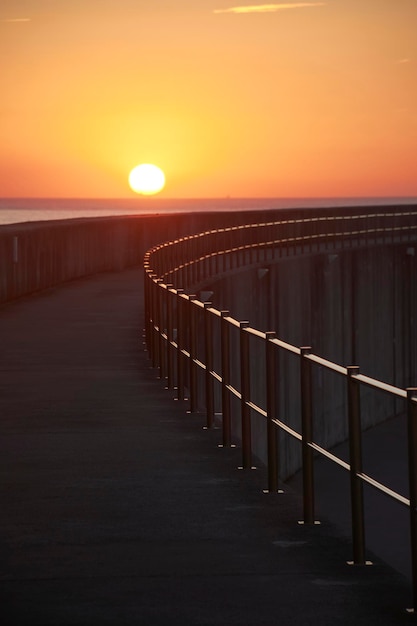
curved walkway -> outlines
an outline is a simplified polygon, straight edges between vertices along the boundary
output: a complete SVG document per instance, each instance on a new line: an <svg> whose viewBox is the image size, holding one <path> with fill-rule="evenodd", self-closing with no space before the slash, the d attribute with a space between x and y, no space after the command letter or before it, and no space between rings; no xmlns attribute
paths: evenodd
<svg viewBox="0 0 417 626"><path fill-rule="evenodd" d="M0 309L0 383L1 561L0 584L2 614L8 626L142 625L151 626L238 626L307 625L359 625L411 623L404 609L410 602L410 587L405 578L379 561L373 568L350 567L344 562L351 557L350 543L329 523L311 527L298 526L302 502L295 491L273 496L261 493L266 481L265 470L242 472L236 469L240 461L240 450L218 448L219 431L203 431L204 417L186 414L186 404L175 402L151 369L142 342L142 272L137 269L119 273L100 275L6 305Z"/></svg>

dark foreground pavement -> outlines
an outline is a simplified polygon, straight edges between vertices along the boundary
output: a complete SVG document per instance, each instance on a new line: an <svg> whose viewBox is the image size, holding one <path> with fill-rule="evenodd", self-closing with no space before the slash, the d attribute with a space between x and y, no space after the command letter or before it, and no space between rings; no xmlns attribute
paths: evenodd
<svg viewBox="0 0 417 626"><path fill-rule="evenodd" d="M300 496L294 491L272 496L261 493L266 481L265 470L242 472L236 469L240 461L240 449L218 449L219 431L203 431L204 417L186 414L186 404L175 402L151 369L142 345L141 271L136 270L92 277L0 308L0 398L1 544L0 613L3 624L55 626L84 625L215 626L324 625L358 625L415 623L404 609L411 603L410 582L376 558L374 567L349 567L345 561L351 558L351 543L324 519L321 526L305 527L295 523L301 513Z"/></svg>

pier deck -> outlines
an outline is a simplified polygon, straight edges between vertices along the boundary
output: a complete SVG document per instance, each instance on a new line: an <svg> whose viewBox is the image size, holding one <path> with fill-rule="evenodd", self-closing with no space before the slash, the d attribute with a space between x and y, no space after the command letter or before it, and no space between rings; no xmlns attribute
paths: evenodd
<svg viewBox="0 0 417 626"><path fill-rule="evenodd" d="M151 368L142 341L142 274L140 269L97 275L0 307L0 382L1 560L0 583L1 612L7 626L93 626L98 625L203 626L335 625L410 624L405 608L411 602L409 581L377 559L373 568L346 566L351 554L350 542L325 518L320 526L304 527L297 524L302 507L300 495L290 487L281 495L264 495L265 470L239 472L240 449L219 449L220 431L203 431L204 416L186 414L187 404L175 401Z"/></svg>

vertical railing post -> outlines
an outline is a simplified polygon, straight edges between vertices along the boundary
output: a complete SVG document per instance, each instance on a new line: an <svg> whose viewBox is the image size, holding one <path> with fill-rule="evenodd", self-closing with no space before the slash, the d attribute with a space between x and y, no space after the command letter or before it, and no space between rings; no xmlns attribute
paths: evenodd
<svg viewBox="0 0 417 626"><path fill-rule="evenodd" d="M161 356L160 351L160 291L159 283L163 280L155 278L153 282L153 350L152 366L155 368L160 366L160 360Z"/></svg>
<svg viewBox="0 0 417 626"><path fill-rule="evenodd" d="M190 237L187 249L187 277L188 287L190 287L193 283L193 278L192 259L194 258L193 254L194 246L194 242L193 237Z"/></svg>
<svg viewBox="0 0 417 626"><path fill-rule="evenodd" d="M167 382L166 389L172 389L174 385L173 380L173 357L172 352L173 330L173 300L174 296L172 290L173 286L170 282L167 286L166 298L167 302L166 306L167 326Z"/></svg>
<svg viewBox="0 0 417 626"><path fill-rule="evenodd" d="M224 447L231 447L231 415L230 392L228 388L230 384L230 372L231 368L230 357L230 326L226 318L229 317L229 311L223 310L221 313L221 356L222 378L222 385L221 389L222 393L222 433L223 439L222 443Z"/></svg>
<svg viewBox="0 0 417 626"><path fill-rule="evenodd" d="M168 348L165 344L164 334L165 326L166 298L166 289L162 286L164 281L160 280L158 313L159 317L159 376L161 380L164 380L166 376L166 368L167 352Z"/></svg>
<svg viewBox="0 0 417 626"><path fill-rule="evenodd" d="M150 314L149 293L149 289L150 279L148 273L145 268L144 275L144 327L145 347L145 351L149 351L150 337L149 326ZM146 266L146 260L145 263Z"/></svg>
<svg viewBox="0 0 417 626"><path fill-rule="evenodd" d="M213 320L212 315L209 310L212 305L212 302L204 302L204 334L205 356L205 380L206 402L206 428L212 428L214 424L214 382L212 374L213 368Z"/></svg>
<svg viewBox="0 0 417 626"><path fill-rule="evenodd" d="M194 284L197 282L197 278L198 274L197 269L198 262L196 260L198 256L197 253L198 248L197 245L197 240L194 236L193 240L193 244L192 265L192 284Z"/></svg>
<svg viewBox="0 0 417 626"><path fill-rule="evenodd" d="M151 319L152 315L151 306L151 299L150 295L152 282L150 272L145 272L144 278L145 282L145 303L146 301L145 310L145 330L146 344L146 348L150 357L151 347Z"/></svg>
<svg viewBox="0 0 417 626"><path fill-rule="evenodd" d="M250 469L252 466L252 453L251 430L250 408L248 404L250 397L250 365L249 342L249 335L246 329L250 326L248 321L242 321L240 324L240 351L241 373L241 425L242 447L242 469Z"/></svg>
<svg viewBox="0 0 417 626"><path fill-rule="evenodd" d="M306 357L311 351L311 347L301 347L300 367L301 399L302 439L302 464L303 486L303 520L304 524L314 524L314 466L313 451L310 445L313 438L312 397L311 363Z"/></svg>
<svg viewBox="0 0 417 626"><path fill-rule="evenodd" d="M198 395L196 370L195 365L195 361L197 350L196 321L197 306L192 303L198 298L194 293L189 296L188 306L189 312L188 316L190 343L189 375L190 387L189 391L190 393L190 406L189 410L192 414L197 411L197 401Z"/></svg>
<svg viewBox="0 0 417 626"><path fill-rule="evenodd" d="M268 492L273 493L278 492L278 430L273 421L276 416L276 365L275 356L276 358L275 346L271 341L277 337L275 331L266 332L266 341L265 345L266 351L266 400L267 422L267 457L268 479Z"/></svg>
<svg viewBox="0 0 417 626"><path fill-rule="evenodd" d="M231 252L231 261L230 268L233 269L235 268L235 254L234 250L236 246L236 241L234 237L236 228L232 226L230 234L230 249L234 252Z"/></svg>
<svg viewBox="0 0 417 626"><path fill-rule="evenodd" d="M216 251L214 260L215 268L214 267L215 274L218 274L220 271L219 252L221 248L220 249L221 238L219 232L218 228L216 231L215 240L215 244L212 251Z"/></svg>
<svg viewBox="0 0 417 626"><path fill-rule="evenodd" d="M184 362L182 353L183 343L183 331L184 327L183 312L183 301L181 296L185 291L182 289L177 289L177 296L176 300L177 310L177 377L177 400L179 401L184 400Z"/></svg>
<svg viewBox="0 0 417 626"><path fill-rule="evenodd" d="M252 245L257 247L256 248L256 260L259 262L261 259L261 250L260 246L261 240L261 229L259 223L257 226L253 228L252 233Z"/></svg>
<svg viewBox="0 0 417 626"><path fill-rule="evenodd" d="M155 352L154 339L154 291L155 287L154 282L154 275L149 273L148 277L149 281L148 290L148 308L149 312L148 333L148 346L149 356L151 360L152 368L154 365Z"/></svg>
<svg viewBox="0 0 417 626"><path fill-rule="evenodd" d="M351 511L352 517L353 565L365 565L365 538L364 517L363 494L363 483L359 476L362 471L362 444L360 402L360 384L354 377L359 374L359 366L349 366L347 369L348 375L347 379L348 389L349 446L350 456Z"/></svg>
<svg viewBox="0 0 417 626"><path fill-rule="evenodd" d="M414 613L417 613L417 388L407 388L407 411L408 433L408 457L409 479L410 515L411 562L412 570L412 596Z"/></svg>

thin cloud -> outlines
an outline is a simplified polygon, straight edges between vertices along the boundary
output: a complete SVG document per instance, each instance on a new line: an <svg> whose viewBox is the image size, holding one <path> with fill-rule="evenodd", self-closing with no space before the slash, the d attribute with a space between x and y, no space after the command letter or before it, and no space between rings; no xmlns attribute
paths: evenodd
<svg viewBox="0 0 417 626"><path fill-rule="evenodd" d="M223 9L214 10L214 13L232 13L236 14L255 13L267 13L299 8L314 7L325 6L327 2L301 2L297 3L291 3L268 4L245 6L240 6Z"/></svg>
<svg viewBox="0 0 417 626"><path fill-rule="evenodd" d="M31 18L7 18L3 19L0 19L0 22L3 23L15 23L30 22L31 20Z"/></svg>

